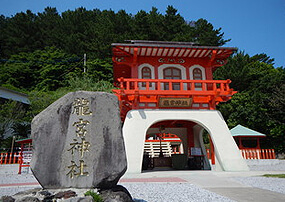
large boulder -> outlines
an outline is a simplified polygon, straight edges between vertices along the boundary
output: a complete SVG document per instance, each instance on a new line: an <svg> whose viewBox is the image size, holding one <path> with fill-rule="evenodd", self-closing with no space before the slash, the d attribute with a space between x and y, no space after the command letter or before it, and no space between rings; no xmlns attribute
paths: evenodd
<svg viewBox="0 0 285 202"><path fill-rule="evenodd" d="M108 93L98 92L79 91L77 92L69 93L52 104L34 118L32 122L33 156L31 163L31 170L43 188L92 188L99 187L108 189L115 186L120 178L126 171L127 164L123 138L121 130L121 122L117 96Z"/></svg>

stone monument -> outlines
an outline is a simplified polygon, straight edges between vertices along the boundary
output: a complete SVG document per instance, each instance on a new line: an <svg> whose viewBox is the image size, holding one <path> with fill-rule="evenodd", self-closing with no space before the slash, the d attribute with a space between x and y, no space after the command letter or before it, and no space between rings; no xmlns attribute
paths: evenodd
<svg viewBox="0 0 285 202"><path fill-rule="evenodd" d="M32 122L33 156L31 163L31 169L34 175L43 188L48 189L79 188L91 188L110 189L115 187L121 176L125 173L127 166L123 137L122 135L120 114L117 97L111 94L102 92L98 92L77 91L68 94L56 101L35 117Z"/></svg>

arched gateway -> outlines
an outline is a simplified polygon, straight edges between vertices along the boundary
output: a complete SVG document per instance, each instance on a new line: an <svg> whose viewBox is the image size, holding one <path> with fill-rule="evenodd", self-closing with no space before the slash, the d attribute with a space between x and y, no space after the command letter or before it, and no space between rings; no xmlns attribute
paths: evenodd
<svg viewBox="0 0 285 202"><path fill-rule="evenodd" d="M197 110L150 110L147 109L143 110L135 110L129 111L124 122L123 131L126 148L128 163L128 172L133 173L141 172L141 168L142 164L144 143L147 130L153 123L165 120L186 120L195 122L207 129L210 134L215 148L216 162L216 169L219 169L227 171L243 171L248 169L246 164L242 158L238 149L222 116L218 111L212 110L199 111ZM203 128L198 128L198 133Z"/></svg>
<svg viewBox="0 0 285 202"><path fill-rule="evenodd" d="M210 165L205 159L204 169L207 167L217 170L234 171L240 171L249 170L239 151L221 114L215 110L218 103L228 101L235 92L229 85L231 80L213 80L212 74L216 68L225 64L226 60L236 49L235 48L200 46L195 46L191 43L179 42L130 41L132 43L120 44L112 44L113 48L114 75L115 83L119 89L113 90L120 100L121 116L123 122L123 133L127 155L128 167L127 173L136 173L141 172L147 133L151 131L158 131L159 123L161 126L175 124L184 128L184 137L182 137L183 147L186 158L190 158L194 156L191 152L200 149L202 157L206 155L202 139L202 129L206 130L210 136L212 148ZM163 155L154 158L162 161Z"/></svg>

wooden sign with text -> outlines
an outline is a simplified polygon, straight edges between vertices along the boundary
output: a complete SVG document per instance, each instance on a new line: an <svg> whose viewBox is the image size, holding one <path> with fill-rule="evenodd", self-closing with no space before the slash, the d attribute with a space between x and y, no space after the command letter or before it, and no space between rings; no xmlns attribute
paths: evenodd
<svg viewBox="0 0 285 202"><path fill-rule="evenodd" d="M160 97L159 103L159 107L173 107L177 108L182 107L191 107L192 103L192 98L170 98L162 97L161 99Z"/></svg>

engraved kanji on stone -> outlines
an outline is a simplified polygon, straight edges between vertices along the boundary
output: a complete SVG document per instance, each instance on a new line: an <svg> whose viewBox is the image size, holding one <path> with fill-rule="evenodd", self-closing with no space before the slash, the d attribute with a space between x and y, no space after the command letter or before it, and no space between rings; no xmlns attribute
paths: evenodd
<svg viewBox="0 0 285 202"><path fill-rule="evenodd" d="M79 160L80 163L79 168L78 166L80 172L77 174L75 175L80 176L87 176L90 174L88 172L84 172L84 168L88 166L85 164L84 165L84 160Z"/></svg>
<svg viewBox="0 0 285 202"><path fill-rule="evenodd" d="M71 170L67 173L68 177L69 175L72 180L76 174L77 165L76 164L74 161L71 161L71 165L67 167L69 168L67 169L69 169Z"/></svg>
<svg viewBox="0 0 285 202"><path fill-rule="evenodd" d="M73 109L72 114L83 115L92 115L92 113L89 108L89 101L87 99L83 98L76 98L73 103L73 105L72 103Z"/></svg>
<svg viewBox="0 0 285 202"><path fill-rule="evenodd" d="M71 151L71 153L73 156L76 149L80 154L81 158L83 158L85 152L89 152L90 143L85 140L85 138L83 138L82 137L81 142L77 142L79 141L77 139L73 139L74 142L70 143L71 148L66 151Z"/></svg>
<svg viewBox="0 0 285 202"><path fill-rule="evenodd" d="M76 126L76 134L77 136L82 138L85 137L85 136L87 132L86 128L85 130L86 124L87 126L90 122L86 120L81 119L80 118L78 122L74 122L73 125L74 126Z"/></svg>
<svg viewBox="0 0 285 202"><path fill-rule="evenodd" d="M84 161L85 160L79 160L79 165L76 164L75 161L71 161L71 165L67 167L69 168L67 169L71 169L70 170L66 175L70 177L72 180L76 175L76 177L81 176L88 176L89 174L89 173L84 171L84 168L88 167L87 166Z"/></svg>

